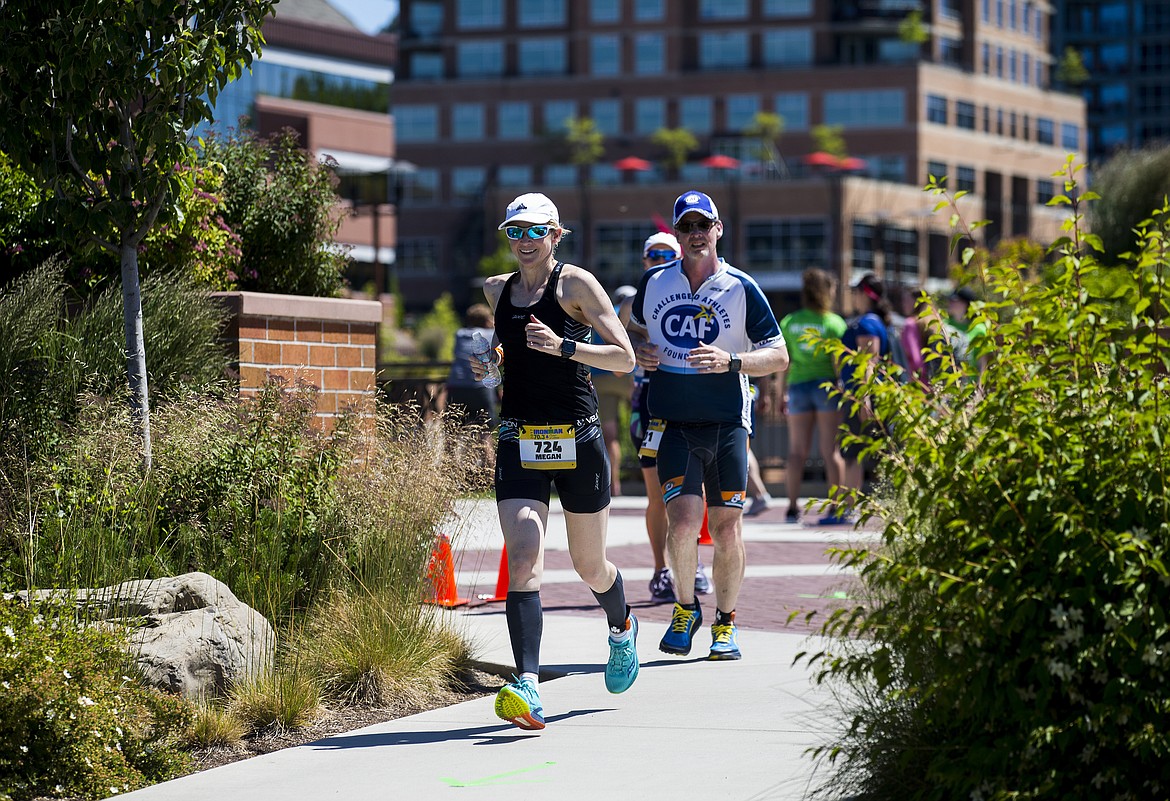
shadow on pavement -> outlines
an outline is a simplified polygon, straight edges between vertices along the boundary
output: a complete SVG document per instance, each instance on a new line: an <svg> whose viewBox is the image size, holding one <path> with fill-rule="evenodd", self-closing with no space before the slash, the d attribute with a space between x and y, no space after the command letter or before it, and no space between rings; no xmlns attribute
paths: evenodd
<svg viewBox="0 0 1170 801"><path fill-rule="evenodd" d="M434 731L372 732L333 736L306 745L316 750L341 750L345 749L428 744L470 739L480 739L475 745L501 745L538 736L538 732L526 731L502 722L497 725ZM615 709L582 709L547 717L547 723L553 723L581 716L613 711Z"/></svg>

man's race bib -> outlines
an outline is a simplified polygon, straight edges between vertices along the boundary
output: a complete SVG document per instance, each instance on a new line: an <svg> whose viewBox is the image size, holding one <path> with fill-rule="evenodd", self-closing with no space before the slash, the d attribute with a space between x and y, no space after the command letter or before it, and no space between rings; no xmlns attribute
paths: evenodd
<svg viewBox="0 0 1170 801"><path fill-rule="evenodd" d="M571 469L576 467L575 425L554 425L532 426L525 425L520 428L519 439L521 463L523 468L550 470Z"/></svg>
<svg viewBox="0 0 1170 801"><path fill-rule="evenodd" d="M639 456L646 458L655 458L660 445L661 439L666 426L666 421L659 419L651 419L640 447L639 452Z"/></svg>

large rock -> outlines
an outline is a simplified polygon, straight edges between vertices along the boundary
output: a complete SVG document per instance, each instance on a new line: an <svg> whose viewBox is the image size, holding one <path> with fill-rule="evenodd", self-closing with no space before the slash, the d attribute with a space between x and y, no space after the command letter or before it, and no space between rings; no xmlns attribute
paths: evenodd
<svg viewBox="0 0 1170 801"><path fill-rule="evenodd" d="M205 573L195 572L173 577L130 581L106 588L81 590L67 595L62 591L46 591L36 595L66 600L71 596L89 617L128 625L130 646L144 675L152 685L193 698L222 695L231 684L252 674L271 670L275 641L273 627L263 616L239 600L226 585Z"/></svg>

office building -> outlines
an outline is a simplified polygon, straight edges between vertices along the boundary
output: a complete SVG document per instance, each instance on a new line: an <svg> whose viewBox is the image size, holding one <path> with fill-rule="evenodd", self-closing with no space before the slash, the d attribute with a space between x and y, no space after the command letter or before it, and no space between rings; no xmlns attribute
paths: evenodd
<svg viewBox="0 0 1170 801"><path fill-rule="evenodd" d="M1152 143L1170 143L1170 16L1170 3L1160 0L1054 0L1053 54L1059 60L1069 47L1077 52L1087 72L1086 82L1068 87L1081 92L1086 103L1087 133L1086 154L1091 166L1099 165L1119 149L1136 149Z"/></svg>
<svg viewBox="0 0 1170 801"><path fill-rule="evenodd" d="M264 137L287 127L298 131L301 143L321 159L334 162L341 181L339 191L355 212L347 217L338 233L338 243L349 248L354 260L348 279L357 289L372 283L385 288L387 271L395 257L395 219L393 215L397 178L392 121L389 110L396 55L394 35L367 35L325 0L282 0L263 27L266 44L251 70L222 90L216 102L214 131L226 132L240 123Z"/></svg>
<svg viewBox="0 0 1170 801"><path fill-rule="evenodd" d="M1084 103L1079 97L1051 90L1049 2L962 0L402 0L393 104L398 153L417 168L402 199L397 274L409 305L453 289L458 303L474 300L479 259L498 247L496 225L508 200L526 190L544 191L556 201L572 230L559 255L591 268L610 289L637 278L640 246L680 192L693 186L710 192L720 207L727 229L719 250L729 261L751 272L771 294L792 293L805 267L830 267L846 279L867 269L912 286L947 282L952 264L946 216L931 213L936 200L920 191L932 173L968 195L960 204L969 219L991 221L978 235L986 244L1020 236L1050 237L1058 231L1059 213L1042 205L1058 188L1051 176L1069 152L1084 149ZM564 135L571 120L590 119L604 136L604 155L592 163L573 163ZM662 128L690 130L699 144L679 169L667 169L652 136ZM839 171L815 151L814 127L840 126L853 170ZM760 111L780 115L785 128L769 155L758 138L744 134Z"/></svg>

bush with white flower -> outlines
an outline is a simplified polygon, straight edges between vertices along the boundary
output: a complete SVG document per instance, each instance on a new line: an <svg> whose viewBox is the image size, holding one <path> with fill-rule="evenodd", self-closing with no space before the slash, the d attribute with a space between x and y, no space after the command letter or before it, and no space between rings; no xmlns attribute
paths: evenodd
<svg viewBox="0 0 1170 801"><path fill-rule="evenodd" d="M185 752L177 747L194 715L188 702L144 686L130 667L124 643L114 631L78 622L73 609L56 606L28 606L18 600L0 600L0 800L19 801L43 797L104 798L183 774L188 764Z"/></svg>

